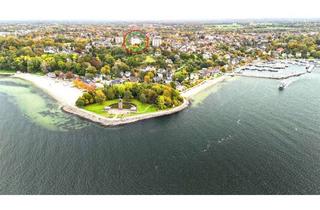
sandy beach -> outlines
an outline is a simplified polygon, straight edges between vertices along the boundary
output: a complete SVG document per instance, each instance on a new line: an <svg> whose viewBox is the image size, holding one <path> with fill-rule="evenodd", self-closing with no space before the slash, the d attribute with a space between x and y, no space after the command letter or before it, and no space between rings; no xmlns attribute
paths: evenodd
<svg viewBox="0 0 320 210"><path fill-rule="evenodd" d="M220 76L222 77L206 80L199 84L181 93L182 96L186 98L189 98L206 89L217 84L226 80L232 77L227 75L226 75Z"/></svg>
<svg viewBox="0 0 320 210"><path fill-rule="evenodd" d="M74 87L72 87L72 83L67 81L57 80L59 79L53 79L46 76L41 76L32 74L24 73L18 73L14 75L13 76L13 77L18 78L29 81L39 88L40 88L48 94L58 101L58 103L62 105L75 106L75 103L78 98L83 94L82 91Z"/></svg>

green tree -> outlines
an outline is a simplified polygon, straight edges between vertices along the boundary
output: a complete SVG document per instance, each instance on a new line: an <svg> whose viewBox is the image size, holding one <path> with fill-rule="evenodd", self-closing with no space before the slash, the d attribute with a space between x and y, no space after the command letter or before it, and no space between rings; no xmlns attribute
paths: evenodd
<svg viewBox="0 0 320 210"><path fill-rule="evenodd" d="M110 65L107 64L101 68L101 73L105 75L109 75L110 73L110 69L111 71Z"/></svg>
<svg viewBox="0 0 320 210"><path fill-rule="evenodd" d="M162 109L166 109L165 101L165 97L163 96L158 96L156 103L159 109L164 110Z"/></svg>
<svg viewBox="0 0 320 210"><path fill-rule="evenodd" d="M106 100L106 97L102 90L96 90L95 93L95 102L101 104Z"/></svg>
<svg viewBox="0 0 320 210"><path fill-rule="evenodd" d="M124 93L124 100L128 101L133 98L132 93L128 90L127 89Z"/></svg>

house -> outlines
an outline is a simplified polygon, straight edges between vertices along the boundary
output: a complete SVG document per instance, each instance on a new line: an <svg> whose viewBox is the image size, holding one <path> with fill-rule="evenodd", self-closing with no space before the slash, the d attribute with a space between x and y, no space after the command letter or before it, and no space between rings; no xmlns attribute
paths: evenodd
<svg viewBox="0 0 320 210"><path fill-rule="evenodd" d="M149 66L145 67L146 68L139 70L142 72L154 71L155 69L156 68L152 66Z"/></svg>
<svg viewBox="0 0 320 210"><path fill-rule="evenodd" d="M279 48L275 51L280 54L284 52L284 48Z"/></svg>
<svg viewBox="0 0 320 210"><path fill-rule="evenodd" d="M154 55L157 57L161 56L161 52L160 51L156 51Z"/></svg>
<svg viewBox="0 0 320 210"><path fill-rule="evenodd" d="M227 53L224 57L225 59L230 60L231 58L232 57L228 54Z"/></svg>
<svg viewBox="0 0 320 210"><path fill-rule="evenodd" d="M297 52L296 54L296 58L301 58L302 57L302 53L301 52Z"/></svg>
<svg viewBox="0 0 320 210"><path fill-rule="evenodd" d="M154 38L153 36L152 42L152 46L155 47L160 47L160 46L162 42L162 40L160 36L155 36Z"/></svg>
<svg viewBox="0 0 320 210"><path fill-rule="evenodd" d="M104 86L104 84L100 83L95 83L95 87L98 88L103 88Z"/></svg>
<svg viewBox="0 0 320 210"><path fill-rule="evenodd" d="M166 83L164 84L170 84L172 82L172 78L168 78L167 79L166 78L164 82Z"/></svg>
<svg viewBox="0 0 320 210"><path fill-rule="evenodd" d="M50 72L46 75L51 78L56 78L56 74L52 72Z"/></svg>
<svg viewBox="0 0 320 210"><path fill-rule="evenodd" d="M131 72L127 71L124 73L125 77L129 78L131 76Z"/></svg>
<svg viewBox="0 0 320 210"><path fill-rule="evenodd" d="M171 59L167 59L164 61L168 64L173 64L173 61Z"/></svg>
<svg viewBox="0 0 320 210"><path fill-rule="evenodd" d="M212 55L210 55L212 54L207 52L203 54L202 55L204 59L210 59Z"/></svg>
<svg viewBox="0 0 320 210"><path fill-rule="evenodd" d="M157 76L153 78L153 81L157 83L161 82L163 80L159 77Z"/></svg>
<svg viewBox="0 0 320 210"><path fill-rule="evenodd" d="M122 44L123 42L123 37L121 36L117 36L119 37L115 37L115 43L118 44Z"/></svg>
<svg viewBox="0 0 320 210"><path fill-rule="evenodd" d="M167 72L167 70L162 68L161 68L157 70L157 73L166 74Z"/></svg>
<svg viewBox="0 0 320 210"><path fill-rule="evenodd" d="M142 41L139 37L134 37L136 36L132 37L131 37L130 41L131 45L139 45L143 42Z"/></svg>
<svg viewBox="0 0 320 210"><path fill-rule="evenodd" d="M53 54L57 53L59 51L54 47L48 46L50 47L45 47L44 49L44 53Z"/></svg>
<svg viewBox="0 0 320 210"><path fill-rule="evenodd" d="M191 73L190 76L190 80L198 80L199 78L199 74L197 73Z"/></svg>
<svg viewBox="0 0 320 210"><path fill-rule="evenodd" d="M179 84L179 85L176 86L176 89L181 92L182 91L183 91L187 88L184 86Z"/></svg>
<svg viewBox="0 0 320 210"><path fill-rule="evenodd" d="M221 73L221 71L217 68L213 69L208 70L208 71L210 75L210 76L214 76Z"/></svg>
<svg viewBox="0 0 320 210"><path fill-rule="evenodd" d="M125 81L122 79L114 79L116 80L112 80L110 84L110 85L121 84Z"/></svg>
<svg viewBox="0 0 320 210"><path fill-rule="evenodd" d="M285 53L282 53L281 57L282 55L282 58L287 58L289 56Z"/></svg>
<svg viewBox="0 0 320 210"><path fill-rule="evenodd" d="M129 79L129 81L134 82L139 82L139 78L137 77L131 76Z"/></svg>
<svg viewBox="0 0 320 210"><path fill-rule="evenodd" d="M204 68L198 71L200 77L205 77L210 76L210 74L207 68Z"/></svg>

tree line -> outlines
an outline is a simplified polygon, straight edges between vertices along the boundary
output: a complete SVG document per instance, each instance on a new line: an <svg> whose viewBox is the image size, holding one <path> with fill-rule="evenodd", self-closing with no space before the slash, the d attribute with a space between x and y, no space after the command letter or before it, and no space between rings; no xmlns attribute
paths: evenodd
<svg viewBox="0 0 320 210"><path fill-rule="evenodd" d="M136 99L144 103L150 104L154 104L161 110L178 106L183 102L183 98L178 91L167 85L158 84L136 83L131 82L127 82L123 84L110 85L106 86L102 89L98 89L91 91L85 92L76 102L76 106L81 107L96 103L102 103L107 100L111 100L121 98L125 101L130 101L130 99Z"/></svg>

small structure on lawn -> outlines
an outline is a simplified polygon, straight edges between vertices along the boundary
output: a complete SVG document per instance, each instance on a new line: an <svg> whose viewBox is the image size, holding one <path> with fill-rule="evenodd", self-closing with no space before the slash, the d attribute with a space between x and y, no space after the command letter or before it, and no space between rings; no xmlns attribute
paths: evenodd
<svg viewBox="0 0 320 210"><path fill-rule="evenodd" d="M119 100L118 105L118 109L122 110L123 108L123 101L120 97Z"/></svg>

